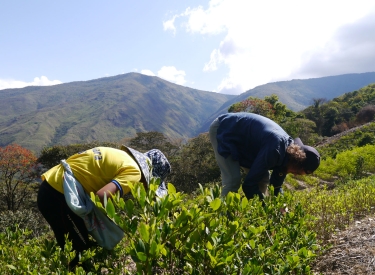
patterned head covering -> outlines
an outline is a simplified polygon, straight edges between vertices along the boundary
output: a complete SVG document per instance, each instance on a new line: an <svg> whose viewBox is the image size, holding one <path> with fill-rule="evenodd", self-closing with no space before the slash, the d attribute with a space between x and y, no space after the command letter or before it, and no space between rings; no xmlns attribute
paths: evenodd
<svg viewBox="0 0 375 275"><path fill-rule="evenodd" d="M160 178L160 184L158 189L156 192L157 195L161 197L167 195L168 191L165 184L165 178L169 175L171 171L171 167L170 164L165 156L160 150L156 149L152 149L144 154L145 155L151 160L152 166L152 176Z"/></svg>
<svg viewBox="0 0 375 275"><path fill-rule="evenodd" d="M152 168L152 176L160 178L160 184L156 192L159 197L165 196L168 192L164 181L171 171L171 167L166 157L161 151L157 149L153 149L143 154L138 151L124 145L122 145L120 150L123 150L130 154L138 164L148 186L151 178L150 171Z"/></svg>

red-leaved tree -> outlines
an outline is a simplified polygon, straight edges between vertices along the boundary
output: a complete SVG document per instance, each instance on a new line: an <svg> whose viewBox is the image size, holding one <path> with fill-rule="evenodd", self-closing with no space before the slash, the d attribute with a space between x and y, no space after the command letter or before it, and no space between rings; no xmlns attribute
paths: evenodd
<svg viewBox="0 0 375 275"><path fill-rule="evenodd" d="M6 203L7 210L15 211L19 209L24 201L30 198L33 191L32 183L35 183L37 174L36 167L36 159L37 159L31 151L16 144L12 144L5 147L0 147L0 195L3 203Z"/></svg>

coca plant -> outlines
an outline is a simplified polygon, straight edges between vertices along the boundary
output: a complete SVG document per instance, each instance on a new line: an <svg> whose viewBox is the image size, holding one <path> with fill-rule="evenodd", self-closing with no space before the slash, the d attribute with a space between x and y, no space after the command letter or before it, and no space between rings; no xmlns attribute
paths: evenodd
<svg viewBox="0 0 375 275"><path fill-rule="evenodd" d="M309 216L305 215L301 205L293 203L293 199L288 194L278 197L268 196L263 203L257 199L247 200L241 193L229 193L224 199L220 195L220 188L216 186L205 188L200 187L200 194L192 199L176 190L172 184L168 184L168 195L162 198L155 196L155 192L159 184L158 180L153 179L148 190L144 189L143 184L137 183L130 184L133 199L125 200L116 195L113 200L105 200L103 207L98 198L92 197L97 206L101 207L113 221L117 223L125 232L126 253L130 255L136 264L137 274L295 274L310 274L310 265L320 248L317 243L315 234L308 230ZM285 211L279 211L286 208L290 208Z"/></svg>

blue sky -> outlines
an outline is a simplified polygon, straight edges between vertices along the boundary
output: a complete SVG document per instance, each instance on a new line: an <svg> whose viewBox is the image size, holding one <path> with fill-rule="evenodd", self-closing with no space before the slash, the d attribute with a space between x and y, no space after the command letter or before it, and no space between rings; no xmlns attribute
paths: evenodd
<svg viewBox="0 0 375 275"><path fill-rule="evenodd" d="M340 0L291 1L269 0L260 1L250 0L216 0L206 1L188 0L90 1L37 1L4 0L0 4L0 89L23 87L33 85L50 85L75 81L83 81L132 72L154 75L181 85L202 90L233 94L239 94L257 86L276 81L319 77L349 73L375 72L375 1L362 0L352 1Z"/></svg>

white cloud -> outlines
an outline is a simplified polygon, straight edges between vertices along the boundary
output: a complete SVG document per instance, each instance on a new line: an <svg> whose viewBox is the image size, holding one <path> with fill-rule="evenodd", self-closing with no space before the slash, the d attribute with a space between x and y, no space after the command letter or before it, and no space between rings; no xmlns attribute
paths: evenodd
<svg viewBox="0 0 375 275"><path fill-rule="evenodd" d="M183 85L186 83L185 76L186 75L184 71L182 70L178 70L173 66L163 66L158 72L157 74L159 77L171 82L181 85Z"/></svg>
<svg viewBox="0 0 375 275"><path fill-rule="evenodd" d="M4 89L13 88L22 88L28 86L48 86L52 85L61 84L62 82L58 80L50 80L45 76L41 76L40 78L36 76L32 82L26 82L17 80L9 79L0 79L0 90Z"/></svg>
<svg viewBox="0 0 375 275"><path fill-rule="evenodd" d="M186 83L185 76L185 71L181 70L177 70L174 66L164 66L155 74L150 70L149 69L145 69L141 70L141 73L145 75L154 76L156 75L161 78L176 84L183 85Z"/></svg>
<svg viewBox="0 0 375 275"><path fill-rule="evenodd" d="M151 70L145 69L143 71L142 69L140 73L146 75L151 76L155 76L155 75Z"/></svg>
<svg viewBox="0 0 375 275"><path fill-rule="evenodd" d="M306 52L302 57L301 67L295 73L302 77L311 76L319 77L321 73L327 75L334 71L337 74L371 72L375 71L375 31L375 11L355 22L340 27L337 30L329 41L324 46L309 52Z"/></svg>
<svg viewBox="0 0 375 275"><path fill-rule="evenodd" d="M228 70L226 77L218 84L217 92L243 92L256 86L270 82L295 78L302 75L306 77L318 77L339 74L341 62L346 62L353 67L356 56L361 55L361 48L365 48L371 61L365 64L365 57L355 66L357 71L375 69L369 64L375 64L371 48L375 41L373 24L369 29L367 20L367 41L348 39L349 35L341 34L338 39L337 32L343 25L342 33L350 30L349 26L358 22L375 8L375 2L371 0L359 0L355 1L335 0L328 1L324 0L306 1L293 0L285 1L272 0L268 1L219 0L211 0L206 9L201 6L188 8L182 13L173 16L165 30L177 31L182 28L187 32L198 35L215 35L219 33L225 33L225 37L202 63L202 69L207 72L215 73L221 66L225 66ZM325 66L313 66L314 60L322 59L333 63ZM362 26L358 26L356 30L363 36Z"/></svg>
<svg viewBox="0 0 375 275"><path fill-rule="evenodd" d="M176 15L172 17L173 18L164 22L163 23L163 27L165 31L171 30L169 31L172 31L175 35L176 31L176 27L174 25L175 19L179 16L177 15Z"/></svg>
<svg viewBox="0 0 375 275"><path fill-rule="evenodd" d="M205 64L203 70L204 71L214 71L218 69L218 65L223 62L224 59L223 58L221 53L218 49L214 49L211 54L210 59L210 61Z"/></svg>

